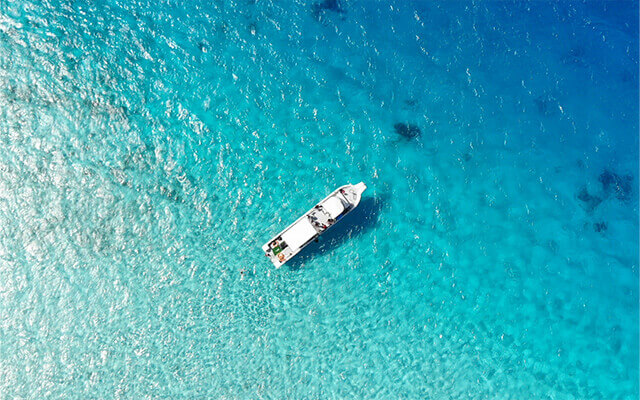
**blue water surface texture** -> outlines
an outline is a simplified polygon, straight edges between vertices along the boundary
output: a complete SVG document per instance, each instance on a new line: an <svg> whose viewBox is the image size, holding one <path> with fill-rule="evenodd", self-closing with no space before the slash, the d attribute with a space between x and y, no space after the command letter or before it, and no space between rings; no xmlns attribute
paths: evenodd
<svg viewBox="0 0 640 400"><path fill-rule="evenodd" d="M0 0L0 399L632 399L638 398L638 2L334 0ZM358 209L284 267L276 271L259 247L338 186L362 181L369 187Z"/></svg>

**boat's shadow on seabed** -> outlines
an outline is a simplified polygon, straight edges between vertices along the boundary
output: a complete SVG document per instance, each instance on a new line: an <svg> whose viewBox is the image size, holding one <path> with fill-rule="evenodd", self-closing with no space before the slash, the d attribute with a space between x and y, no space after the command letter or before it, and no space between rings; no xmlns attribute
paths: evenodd
<svg viewBox="0 0 640 400"><path fill-rule="evenodd" d="M331 251L340 246L345 242L370 230L377 224L380 212L384 205L384 200L380 197L364 197L356 209L351 212L325 233L319 237L318 242L312 242L290 261L286 265L292 270L298 270L307 262L315 258Z"/></svg>

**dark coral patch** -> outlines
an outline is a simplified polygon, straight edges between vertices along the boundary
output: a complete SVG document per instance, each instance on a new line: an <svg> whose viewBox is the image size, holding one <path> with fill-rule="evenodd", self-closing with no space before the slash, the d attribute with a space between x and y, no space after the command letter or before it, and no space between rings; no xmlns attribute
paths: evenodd
<svg viewBox="0 0 640 400"><path fill-rule="evenodd" d="M322 2L314 3L312 6L312 14L316 20L320 20L323 15L328 11L333 12L338 14L342 14L345 12L341 5L339 0L323 0Z"/></svg>
<svg viewBox="0 0 640 400"><path fill-rule="evenodd" d="M568 51L563 58L564 63L567 64L579 65L581 66L585 65L585 60L587 52L583 47L579 46L575 46Z"/></svg>
<svg viewBox="0 0 640 400"><path fill-rule="evenodd" d="M594 196L589 193L586 187L582 187L577 196L578 199L583 202L587 211L593 211L602 201L601 197Z"/></svg>
<svg viewBox="0 0 640 400"><path fill-rule="evenodd" d="M394 123L394 129L397 134L403 137L408 139L412 139L418 137L422 134L421 129L417 125L402 123Z"/></svg>
<svg viewBox="0 0 640 400"><path fill-rule="evenodd" d="M604 170L599 177L599 181L602 185L605 193L609 194L613 193L620 200L627 200L631 197L632 191L633 175L627 175L621 176L609 170Z"/></svg>
<svg viewBox="0 0 640 400"><path fill-rule="evenodd" d="M557 113L559 110L556 99L552 96L548 94L544 94L537 97L534 102L538 111L541 115L547 116L551 116Z"/></svg>
<svg viewBox="0 0 640 400"><path fill-rule="evenodd" d="M606 170L601 173L599 177L599 181L602 183L605 190L611 185L615 183L617 177L616 174L615 174L608 170Z"/></svg>
<svg viewBox="0 0 640 400"><path fill-rule="evenodd" d="M414 99L408 99L403 102L408 106L413 107L417 105L417 101Z"/></svg>
<svg viewBox="0 0 640 400"><path fill-rule="evenodd" d="M597 222L593 224L594 230L597 232L603 232L607 230L608 226L606 222Z"/></svg>
<svg viewBox="0 0 640 400"><path fill-rule="evenodd" d="M314 10L321 11L331 11L339 13L343 11L339 0L325 0L319 3L316 3L312 6Z"/></svg>

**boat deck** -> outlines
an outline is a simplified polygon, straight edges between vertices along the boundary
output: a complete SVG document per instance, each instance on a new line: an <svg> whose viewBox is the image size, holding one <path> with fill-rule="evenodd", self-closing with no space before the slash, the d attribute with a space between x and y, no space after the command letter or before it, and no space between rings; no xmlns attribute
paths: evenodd
<svg viewBox="0 0 640 400"><path fill-rule="evenodd" d="M270 241L262 247L266 254L277 268L294 256L303 248L332 226L345 215L358 205L362 193L367 187L362 183L355 185L346 185L337 189Z"/></svg>

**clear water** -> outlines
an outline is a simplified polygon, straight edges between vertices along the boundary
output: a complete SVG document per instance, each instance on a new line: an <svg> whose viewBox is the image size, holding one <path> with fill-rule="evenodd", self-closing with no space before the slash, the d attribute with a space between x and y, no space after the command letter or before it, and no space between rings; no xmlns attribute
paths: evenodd
<svg viewBox="0 0 640 400"><path fill-rule="evenodd" d="M216 1L106 1L20 0L0 3L0 399L18 398L415 399L632 399L638 397L638 2L477 2L345 1L332 8L332 2ZM338 185L361 182L370 186L360 208L291 264L275 271L259 246ZM423 134L410 140L395 133L394 123L416 124Z"/></svg>

